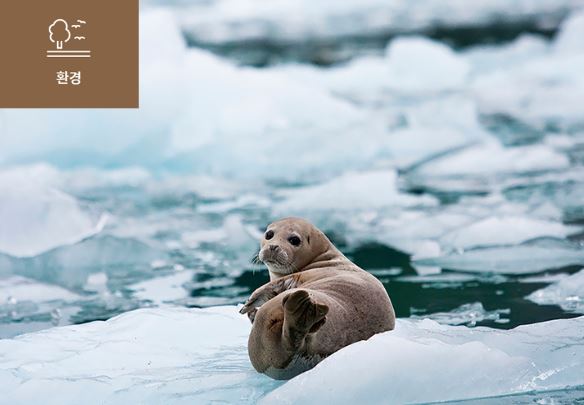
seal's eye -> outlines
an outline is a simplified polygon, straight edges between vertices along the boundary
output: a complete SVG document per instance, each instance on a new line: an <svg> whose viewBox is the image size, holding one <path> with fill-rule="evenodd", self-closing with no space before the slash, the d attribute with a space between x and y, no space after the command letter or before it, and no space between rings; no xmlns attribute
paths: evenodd
<svg viewBox="0 0 584 405"><path fill-rule="evenodd" d="M294 246L299 246L301 242L300 238L297 236L292 236L288 238L289 243L290 243Z"/></svg>
<svg viewBox="0 0 584 405"><path fill-rule="evenodd" d="M265 239L268 240L272 239L274 235L274 232L271 230L270 230L265 233Z"/></svg>

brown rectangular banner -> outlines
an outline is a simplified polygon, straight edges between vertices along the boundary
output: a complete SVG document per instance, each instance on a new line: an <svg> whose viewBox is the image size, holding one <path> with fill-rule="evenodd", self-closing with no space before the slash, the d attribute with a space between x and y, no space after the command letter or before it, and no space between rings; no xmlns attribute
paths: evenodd
<svg viewBox="0 0 584 405"><path fill-rule="evenodd" d="M2 52L0 59L0 108L137 108L139 104L139 45L138 40L139 0L0 0L0 48Z"/></svg>

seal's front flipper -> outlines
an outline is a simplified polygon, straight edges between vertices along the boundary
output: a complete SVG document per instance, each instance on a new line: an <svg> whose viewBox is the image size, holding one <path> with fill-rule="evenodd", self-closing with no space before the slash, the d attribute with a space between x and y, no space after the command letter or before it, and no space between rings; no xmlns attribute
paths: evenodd
<svg viewBox="0 0 584 405"><path fill-rule="evenodd" d="M253 292L248 300L244 304L240 310L240 314L248 314L249 319L253 322L258 309L264 304L273 298L287 290L294 288L299 284L298 278L293 275L289 275L277 280L268 283L260 287Z"/></svg>
<svg viewBox="0 0 584 405"><path fill-rule="evenodd" d="M301 346L303 341L307 334L316 332L323 326L326 321L326 315L329 310L328 306L324 304L320 304L305 290L298 290L286 296L282 301L284 310L283 343L287 345L289 349L296 350Z"/></svg>

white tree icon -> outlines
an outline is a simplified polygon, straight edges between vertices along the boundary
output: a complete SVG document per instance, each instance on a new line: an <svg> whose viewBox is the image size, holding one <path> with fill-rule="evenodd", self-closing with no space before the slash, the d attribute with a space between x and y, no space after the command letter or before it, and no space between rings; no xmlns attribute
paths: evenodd
<svg viewBox="0 0 584 405"><path fill-rule="evenodd" d="M50 41L56 44L57 49L63 49L63 43L69 41L71 37L71 33L69 29L68 23L62 19L56 19L49 27L49 37Z"/></svg>

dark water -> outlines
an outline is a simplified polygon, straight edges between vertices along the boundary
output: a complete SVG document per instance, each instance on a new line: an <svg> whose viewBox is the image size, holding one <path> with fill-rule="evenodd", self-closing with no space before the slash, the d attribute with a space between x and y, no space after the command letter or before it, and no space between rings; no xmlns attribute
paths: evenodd
<svg viewBox="0 0 584 405"><path fill-rule="evenodd" d="M114 224L110 231L71 246L58 248L33 258L21 259L0 256L0 272L19 275L67 288L85 297L82 301L70 303L53 302L48 307L28 301L0 306L0 323L6 326L6 335L46 328L56 324L81 323L106 319L126 311L155 304L150 297L139 297L131 287L135 283L177 275L177 269L190 269L192 276L178 283L184 297L163 299L167 302L190 307L204 307L218 305L234 305L244 302L255 289L269 281L267 270L261 265L253 265L250 260L256 254L258 242L252 238L238 246L228 241L203 241L195 246L169 244L188 232L216 227L225 230L225 216L236 215L260 233L263 227L272 220L269 208L252 205L231 210L226 213L199 212L217 202L189 193L179 194L177 190L153 192L143 188L111 188L77 191L76 196L84 204L123 219ZM443 268L439 274L418 274L409 255L387 245L367 243L349 247L340 229L325 229L331 240L356 264L375 275L384 285L392 301L398 317L429 317L444 323L509 329L519 325L577 316L554 305L538 305L526 299L529 294L550 284L558 273L571 274L579 270L578 266L555 269L533 275L512 276L482 272L458 272ZM104 290L95 292L85 284L89 276L97 273L108 275ZM526 199L525 194L541 190L509 190L511 198ZM120 230L127 232L130 223L138 237L114 236ZM144 236L141 226L154 227L156 231ZM454 198L450 195L441 203L446 205ZM162 264L153 267L154 262L161 260Z"/></svg>

